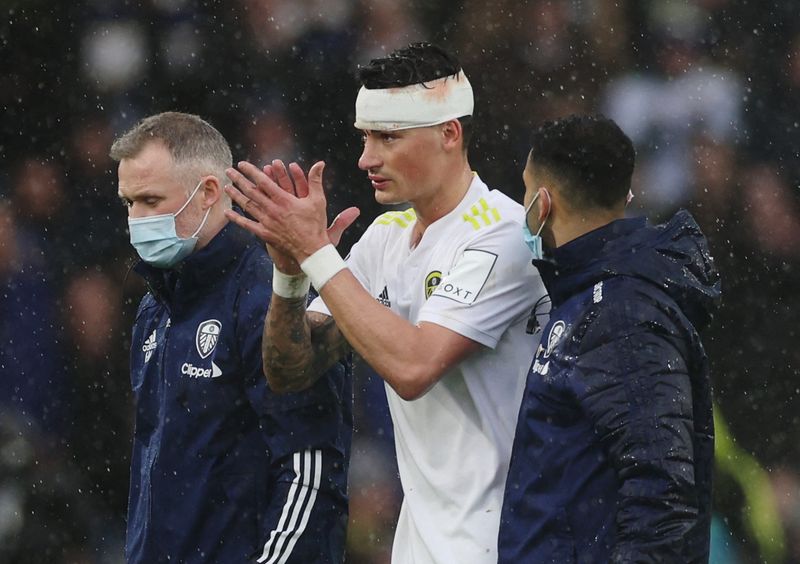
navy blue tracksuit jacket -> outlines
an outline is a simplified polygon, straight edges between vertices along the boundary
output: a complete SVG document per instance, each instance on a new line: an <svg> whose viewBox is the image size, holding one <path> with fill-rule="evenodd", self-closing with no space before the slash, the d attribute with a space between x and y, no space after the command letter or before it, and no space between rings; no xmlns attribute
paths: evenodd
<svg viewBox="0 0 800 564"><path fill-rule="evenodd" d="M508 477L499 536L499 563L707 563L709 546L713 449L712 407L707 360L698 335L719 297L719 280L708 253L706 240L688 212L679 212L666 226L648 227L643 219L621 219L555 249L549 260L535 261L552 300L552 309L529 374L519 416Z"/></svg>
<svg viewBox="0 0 800 564"><path fill-rule="evenodd" d="M150 290L140 303L132 334L131 379L137 402L125 557L132 563L337 563L342 561L347 517L346 481L352 424L350 368L337 364L306 392L277 396L270 391L262 371L261 343L264 317L270 301L272 266L263 244L233 224L228 224L206 247L188 257L174 270L160 270L141 263L135 269L147 279Z"/></svg>

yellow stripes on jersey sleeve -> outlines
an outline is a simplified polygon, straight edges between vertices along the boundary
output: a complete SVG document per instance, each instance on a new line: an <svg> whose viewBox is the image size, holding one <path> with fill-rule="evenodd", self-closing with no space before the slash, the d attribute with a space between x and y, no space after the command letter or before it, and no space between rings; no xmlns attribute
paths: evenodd
<svg viewBox="0 0 800 564"><path fill-rule="evenodd" d="M491 225L500 221L501 217L497 208L491 207L483 197L478 202L472 205L469 211L463 214L462 218L466 223L470 224L475 231L487 226Z"/></svg>
<svg viewBox="0 0 800 564"><path fill-rule="evenodd" d="M404 211L392 211L386 212L377 218L374 223L382 225L387 225L396 224L403 228L405 228L416 220L416 215L413 208L410 208Z"/></svg>

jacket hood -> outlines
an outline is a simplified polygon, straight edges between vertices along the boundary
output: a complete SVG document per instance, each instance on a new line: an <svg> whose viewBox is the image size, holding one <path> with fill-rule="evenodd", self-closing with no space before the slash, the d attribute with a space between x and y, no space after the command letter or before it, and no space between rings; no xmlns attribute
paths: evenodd
<svg viewBox="0 0 800 564"><path fill-rule="evenodd" d="M658 287L674 299L696 327L704 326L718 304L721 291L720 278L709 251L707 241L696 222L689 212L681 210L666 223L658 226L648 226L644 218L621 219L586 234L554 250L543 260L535 260L555 307L571 296L603 280L618 276L637 278Z"/></svg>

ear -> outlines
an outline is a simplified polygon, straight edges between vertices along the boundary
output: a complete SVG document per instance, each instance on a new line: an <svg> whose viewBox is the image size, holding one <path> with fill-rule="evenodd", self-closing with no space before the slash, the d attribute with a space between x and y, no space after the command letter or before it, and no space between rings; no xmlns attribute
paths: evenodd
<svg viewBox="0 0 800 564"><path fill-rule="evenodd" d="M223 193L221 184L218 178L213 175L209 175L202 179L203 183L201 187L202 209L205 210L216 204L221 198Z"/></svg>
<svg viewBox="0 0 800 564"><path fill-rule="evenodd" d="M552 210L552 198L549 191L546 187L542 186L538 190L538 221L540 225L548 218L549 218Z"/></svg>
<svg viewBox="0 0 800 564"><path fill-rule="evenodd" d="M444 148L447 150L461 149L463 138L463 128L459 120L453 119L441 125L441 130Z"/></svg>

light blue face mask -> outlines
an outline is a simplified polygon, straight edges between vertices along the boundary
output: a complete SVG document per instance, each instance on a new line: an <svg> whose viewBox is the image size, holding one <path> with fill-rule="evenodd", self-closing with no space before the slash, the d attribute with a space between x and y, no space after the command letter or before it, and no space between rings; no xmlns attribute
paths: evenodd
<svg viewBox="0 0 800 564"><path fill-rule="evenodd" d="M540 235L547 218L543 221L535 235L530 231L528 224L527 217L530 210L538 198L541 192L537 192L537 193L529 204L525 209L525 213L523 223L523 232L524 240L531 252L535 260L543 260L543 250L542 239Z"/></svg>
<svg viewBox="0 0 800 564"><path fill-rule="evenodd" d="M203 181L201 180L182 207L173 214L164 214L146 217L128 219L131 243L143 261L156 267L165 269L173 267L190 254L197 243L197 236L204 225L210 212L210 207L206 212L201 224L189 238L181 238L177 236L175 218L184 210L202 185Z"/></svg>

